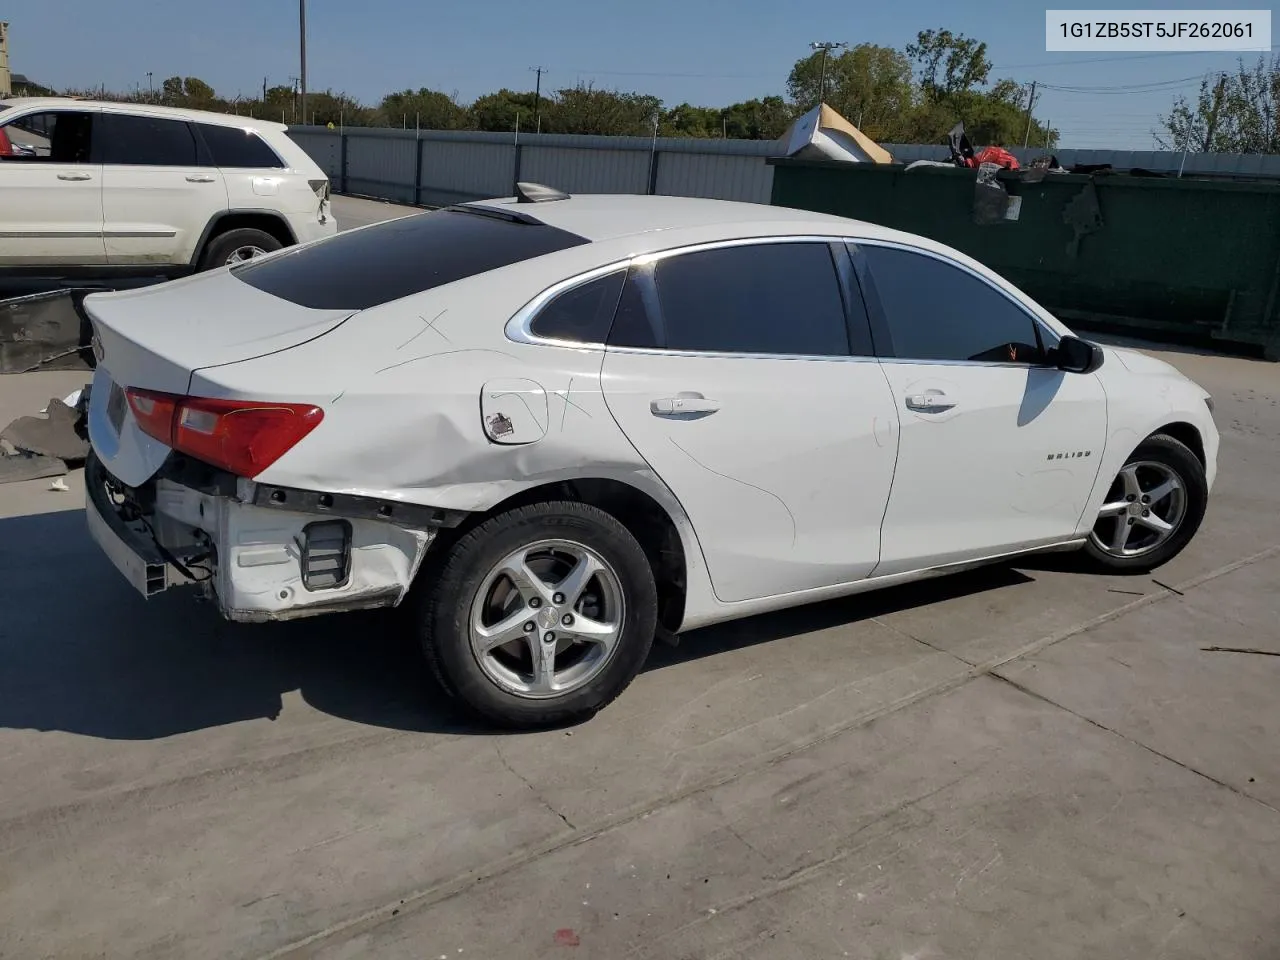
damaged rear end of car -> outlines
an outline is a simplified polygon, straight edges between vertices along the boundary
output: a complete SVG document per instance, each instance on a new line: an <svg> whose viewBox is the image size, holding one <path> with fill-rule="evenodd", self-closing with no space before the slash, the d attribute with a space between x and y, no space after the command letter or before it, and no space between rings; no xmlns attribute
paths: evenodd
<svg viewBox="0 0 1280 960"><path fill-rule="evenodd" d="M377 225L238 267L140 291L92 296L85 301L98 362L89 402L88 518L93 538L136 590L148 598L176 586L198 585L229 620L249 622L291 619L329 612L396 606L404 599L434 538L468 513L415 502L402 490L350 480L377 471L361 453L366 431L377 432L377 411L396 401L383 393L360 399L355 389L338 411L347 384L372 376L352 355L384 335L377 307L420 295L448 299L452 282L584 241L547 228L504 248L473 226L483 216L440 212ZM484 252L471 263L456 262L460 231ZM365 428L351 422L349 410L361 402L372 418Z"/></svg>

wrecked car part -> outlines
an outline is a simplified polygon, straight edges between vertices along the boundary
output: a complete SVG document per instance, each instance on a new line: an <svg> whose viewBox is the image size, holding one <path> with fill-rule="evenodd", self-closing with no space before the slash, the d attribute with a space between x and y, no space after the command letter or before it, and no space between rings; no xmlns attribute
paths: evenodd
<svg viewBox="0 0 1280 960"><path fill-rule="evenodd" d="M78 463L84 460L89 451L89 444L77 431L78 411L60 400L54 399L49 402L46 417L27 416L14 421L0 433L0 439L8 442L19 451L54 458L72 463Z"/></svg>
<svg viewBox="0 0 1280 960"><path fill-rule="evenodd" d="M94 455L86 463L87 511L91 533L120 572L147 598L178 585L197 583L208 587L224 616L233 621L252 622L298 618L325 612L394 606L402 600L435 533L380 520L343 518L318 522L312 514L260 506L225 495L216 496L161 478L141 488L129 488L112 477Z"/></svg>
<svg viewBox="0 0 1280 960"><path fill-rule="evenodd" d="M90 326L82 307L84 296L93 290L67 289L26 295L0 301L0 374L24 373L39 370L91 369L93 365L88 348L90 341Z"/></svg>

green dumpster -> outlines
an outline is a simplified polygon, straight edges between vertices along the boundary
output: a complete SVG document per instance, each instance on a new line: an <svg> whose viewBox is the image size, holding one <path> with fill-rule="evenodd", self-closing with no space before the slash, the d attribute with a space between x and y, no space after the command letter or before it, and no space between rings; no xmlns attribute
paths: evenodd
<svg viewBox="0 0 1280 960"><path fill-rule="evenodd" d="M1069 323L1117 330L1142 336L1190 341L1219 340L1258 348L1272 361L1280 356L1280 183L1144 177L1118 174L1047 174L1038 182L1028 182L1025 172L1002 171L998 177L1015 202L1006 219L980 224L975 214L976 171L946 167L919 167L908 172L904 166L776 159L771 203L859 219L929 237L966 253L1005 276Z"/></svg>

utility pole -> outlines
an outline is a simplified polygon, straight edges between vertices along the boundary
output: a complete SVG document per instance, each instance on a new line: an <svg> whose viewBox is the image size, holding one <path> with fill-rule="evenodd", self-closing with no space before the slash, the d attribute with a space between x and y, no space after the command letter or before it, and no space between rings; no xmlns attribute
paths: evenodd
<svg viewBox="0 0 1280 960"><path fill-rule="evenodd" d="M262 91L263 89L263 96L264 108L267 100L268 82L268 78L264 76Z"/></svg>
<svg viewBox="0 0 1280 960"><path fill-rule="evenodd" d="M531 72L535 72L536 76L535 97L534 111L535 115L535 131L540 133L540 95L541 77L543 73L548 72L544 67L539 66L529 68Z"/></svg>
<svg viewBox="0 0 1280 960"><path fill-rule="evenodd" d="M307 75L306 32L306 0L299 0L300 59L300 106L303 124L306 125Z"/></svg>
<svg viewBox="0 0 1280 960"><path fill-rule="evenodd" d="M1208 121L1202 151L1206 153L1210 151L1212 143L1212 139L1216 129L1221 103L1225 92L1226 74L1222 73L1215 91L1213 104Z"/></svg>
<svg viewBox="0 0 1280 960"><path fill-rule="evenodd" d="M1028 146L1030 133L1032 124L1032 113L1034 104L1037 82L1033 81L1031 85L1029 98L1028 102L1026 132L1024 138L1024 148Z"/></svg>
<svg viewBox="0 0 1280 960"><path fill-rule="evenodd" d="M154 101L153 71L149 71L147 72L149 91L149 99Z"/></svg>
<svg viewBox="0 0 1280 960"><path fill-rule="evenodd" d="M821 51L820 81L818 103L823 103L825 99L825 77L828 55L830 51L845 48L849 45L844 42L827 42L812 42L809 47L816 51Z"/></svg>

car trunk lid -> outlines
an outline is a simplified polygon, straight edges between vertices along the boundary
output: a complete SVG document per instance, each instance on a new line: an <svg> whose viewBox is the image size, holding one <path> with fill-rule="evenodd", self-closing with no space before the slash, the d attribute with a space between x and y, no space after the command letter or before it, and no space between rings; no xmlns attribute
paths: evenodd
<svg viewBox="0 0 1280 960"><path fill-rule="evenodd" d="M169 454L169 448L141 431L125 399L124 390L134 388L185 395L195 371L249 360L297 346L332 330L357 311L312 309L272 296L238 280L228 269L166 284L135 290L90 295L83 306L92 324L94 351L98 364L91 396L89 416L90 436L98 456L110 472L127 485L138 486L154 475Z"/></svg>

